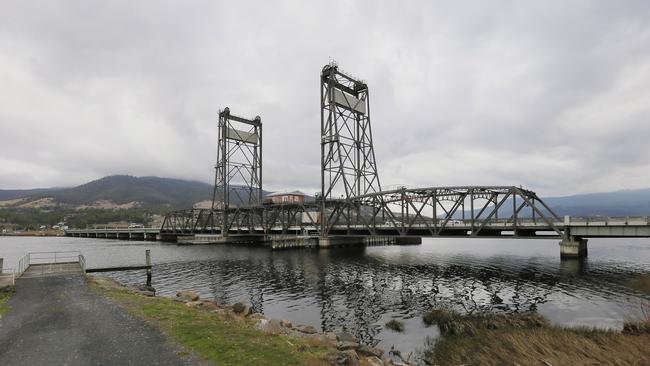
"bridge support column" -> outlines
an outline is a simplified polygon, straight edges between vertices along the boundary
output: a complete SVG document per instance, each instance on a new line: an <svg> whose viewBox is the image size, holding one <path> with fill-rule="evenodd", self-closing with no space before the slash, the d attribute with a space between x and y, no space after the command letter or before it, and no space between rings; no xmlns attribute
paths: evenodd
<svg viewBox="0 0 650 366"><path fill-rule="evenodd" d="M361 246L365 243L363 237L350 237L340 236L338 237L320 237L318 242L318 246L322 248L326 248L348 246Z"/></svg>
<svg viewBox="0 0 650 366"><path fill-rule="evenodd" d="M130 233L129 236L129 240L139 240L137 241L145 240L145 234L143 233Z"/></svg>
<svg viewBox="0 0 650 366"><path fill-rule="evenodd" d="M176 242L177 240L178 234L161 233L157 236L157 240L159 240L165 242Z"/></svg>
<svg viewBox="0 0 650 366"><path fill-rule="evenodd" d="M562 239L559 244L560 246L560 253L561 259L576 259L583 258L587 257L587 239L580 238L576 237L569 237Z"/></svg>
<svg viewBox="0 0 650 366"><path fill-rule="evenodd" d="M418 245L422 243L422 238L420 237L413 237L406 236L402 237L396 237L395 240L395 244L398 245Z"/></svg>

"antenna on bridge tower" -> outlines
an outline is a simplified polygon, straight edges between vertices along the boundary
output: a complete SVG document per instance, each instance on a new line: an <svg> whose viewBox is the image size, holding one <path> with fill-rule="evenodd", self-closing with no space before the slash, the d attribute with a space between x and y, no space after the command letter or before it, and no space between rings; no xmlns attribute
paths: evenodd
<svg viewBox="0 0 650 366"><path fill-rule="evenodd" d="M322 68L321 79L321 195L322 200L339 198L342 193L346 200L357 196L381 191L372 139L370 119L370 109L368 89L366 83L342 72L334 61Z"/></svg>
<svg viewBox="0 0 650 366"><path fill-rule="evenodd" d="M217 155L217 162L215 168L215 182L212 203L212 210L219 209L223 210L224 222L227 222L227 210L231 204L251 206L262 205L262 126L261 119L258 115L253 120L231 115L228 107L227 107L219 111Z"/></svg>

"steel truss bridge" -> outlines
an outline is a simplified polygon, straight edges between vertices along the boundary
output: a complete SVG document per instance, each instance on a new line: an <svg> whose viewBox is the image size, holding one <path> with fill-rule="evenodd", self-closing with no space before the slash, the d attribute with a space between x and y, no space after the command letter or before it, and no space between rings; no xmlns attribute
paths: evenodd
<svg viewBox="0 0 650 366"><path fill-rule="evenodd" d="M321 236L337 235L356 236L452 236L531 237L538 236L563 237L565 228L562 221L534 192L516 187L434 187L430 188L402 189L370 193L348 199L317 200L309 203L277 204L237 207L222 210L192 209L173 212L167 215L160 233L177 234L209 233L261 235L297 233ZM324 215L322 209L324 203Z"/></svg>
<svg viewBox="0 0 650 366"><path fill-rule="evenodd" d="M340 70L334 62L323 67L320 77L321 127L321 192L312 202L276 204L262 202L262 125L260 116L251 119L235 116L227 108L219 112L219 132L214 196L211 209L190 209L168 213L159 234L172 240L179 235L218 234L225 238L234 236L309 235L324 239L332 237L412 236L423 237L558 237L571 247L586 247L585 237L650 236L650 228L647 218L634 221L596 218L572 223L570 219L560 217L532 191L517 186L475 186L408 188L382 190L376 163L371 129L369 91L366 83Z"/></svg>

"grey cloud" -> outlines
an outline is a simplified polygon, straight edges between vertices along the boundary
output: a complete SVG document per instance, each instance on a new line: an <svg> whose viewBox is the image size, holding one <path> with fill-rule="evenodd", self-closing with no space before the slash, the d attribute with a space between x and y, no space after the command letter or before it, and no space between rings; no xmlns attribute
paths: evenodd
<svg viewBox="0 0 650 366"><path fill-rule="evenodd" d="M298 188L311 192L319 188L319 124L318 77L321 66L334 57L343 69L366 80L370 87L373 131L382 184L438 185L445 184L522 184L547 195L649 186L650 149L646 141L650 133L650 6L644 1L537 2L330 2L319 4L296 1L266 2L107 2L57 1L33 3L15 1L4 4L0 19L0 114L0 188L74 185L109 174L155 175L211 181L215 156L217 110L226 106L244 116L261 115L264 123L265 182L269 189Z"/></svg>

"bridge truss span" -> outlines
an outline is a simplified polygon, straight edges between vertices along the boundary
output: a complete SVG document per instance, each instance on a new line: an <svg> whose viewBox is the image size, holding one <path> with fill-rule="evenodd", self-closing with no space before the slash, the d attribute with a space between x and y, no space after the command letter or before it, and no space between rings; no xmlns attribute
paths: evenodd
<svg viewBox="0 0 650 366"><path fill-rule="evenodd" d="M560 236L563 230L557 224L562 220L533 192L519 187L509 186L458 186L450 187L404 188L352 197L347 205L337 205L329 211L330 216L326 221L332 221L327 233L340 230L341 218L347 223L352 223L348 231L353 232L361 230L369 235L381 235L389 231L398 235L443 236L501 236L508 230L510 236L536 236L538 231L545 231Z"/></svg>
<svg viewBox="0 0 650 366"><path fill-rule="evenodd" d="M547 237L558 237L564 235L561 220L534 192L513 186L466 186L462 187L438 187L402 189L371 193L341 200L329 199L305 203L273 204L214 210L181 210L167 215L161 233L177 234L218 233L223 235L238 234L246 235L303 234L325 237L330 236L422 236L426 237L449 236L532 237L540 235Z"/></svg>

